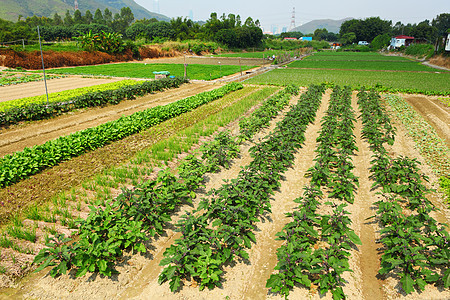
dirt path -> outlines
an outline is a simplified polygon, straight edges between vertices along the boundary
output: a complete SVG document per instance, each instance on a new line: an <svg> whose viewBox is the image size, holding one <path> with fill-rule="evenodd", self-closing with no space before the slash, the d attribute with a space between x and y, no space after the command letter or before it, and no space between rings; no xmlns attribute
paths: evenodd
<svg viewBox="0 0 450 300"><path fill-rule="evenodd" d="M85 87L114 82L122 80L122 78L101 79L91 78L83 78L80 76L71 76L69 77L47 80L48 93L53 93L67 90ZM0 87L0 102L29 97L45 95L45 88L44 81L39 81L35 82L32 82Z"/></svg>
<svg viewBox="0 0 450 300"><path fill-rule="evenodd" d="M424 96L414 95L402 95L403 98L419 113L425 118L427 122L434 127L438 134L446 143L449 148L450 146L450 107L446 106L440 101L435 97Z"/></svg>
<svg viewBox="0 0 450 300"><path fill-rule="evenodd" d="M380 256L378 252L379 245L375 242L378 237L378 228L376 223L367 219L375 214L375 208L373 204L377 198L376 191L371 190L372 182L369 178L370 174L369 170L372 153L367 142L361 139L361 134L363 125L361 119L357 118L354 133L358 150L353 160L355 167L354 174L359 177L359 187L356 194L354 205L348 206L349 210L352 214L353 223L352 227L361 239L362 243L359 247L360 252L356 254L358 258L357 265L362 275L362 284L360 288L365 299L384 299L383 289L382 291L383 282L377 278L380 262ZM356 117L360 115L357 103L357 94L355 91L352 96L352 107L356 113Z"/></svg>
<svg viewBox="0 0 450 300"><path fill-rule="evenodd" d="M96 126L119 118L124 115L127 116L139 111L160 105L164 105L186 97L216 88L219 86L202 83L184 84L179 88L145 96L134 100L123 101L117 105L105 106L67 114L51 119L30 123L30 124L0 131L0 157L22 150L26 147L42 144L48 141L77 131Z"/></svg>

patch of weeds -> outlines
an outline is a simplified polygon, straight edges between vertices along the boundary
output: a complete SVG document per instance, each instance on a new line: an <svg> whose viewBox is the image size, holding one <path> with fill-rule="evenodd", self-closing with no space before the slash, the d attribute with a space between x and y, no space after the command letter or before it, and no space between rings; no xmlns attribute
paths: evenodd
<svg viewBox="0 0 450 300"><path fill-rule="evenodd" d="M42 214L42 210L36 205L32 205L26 210L25 215L26 218L32 220L37 221L41 221L45 219L44 215Z"/></svg>
<svg viewBox="0 0 450 300"><path fill-rule="evenodd" d="M6 231L10 236L18 239L30 241L30 242L35 243L37 238L35 229L27 229L29 228L15 226L13 225L14 226L9 226Z"/></svg>

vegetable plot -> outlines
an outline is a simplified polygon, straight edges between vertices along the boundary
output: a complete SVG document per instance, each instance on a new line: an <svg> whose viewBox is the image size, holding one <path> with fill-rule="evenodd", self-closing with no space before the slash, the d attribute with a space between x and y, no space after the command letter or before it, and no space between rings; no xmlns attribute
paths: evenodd
<svg viewBox="0 0 450 300"><path fill-rule="evenodd" d="M391 158L385 148L385 144L392 145L395 137L395 132L385 111L381 108L379 95L373 91L369 92L362 90L359 94L359 103L362 113L363 127L363 136L369 142L374 158L371 162L371 178L374 182L373 186L381 189L382 200L376 202L378 209L375 217L381 227L381 237L380 242L384 245L379 274L384 275L396 275L405 293L409 294L415 290L419 292L424 290L427 284L441 282L445 288L450 288L450 260L449 235L447 231L447 225L438 223L430 214L438 209L425 197L430 191L423 183L429 179L420 173L418 160L405 157Z"/></svg>
<svg viewBox="0 0 450 300"><path fill-rule="evenodd" d="M359 179L352 172L354 167L351 161L351 157L357 149L353 133L355 118L354 112L351 108L351 90L347 87L343 89L336 87L331 96L329 108L322 122L322 128L317 139L318 145L316 151L315 166L308 171L311 181L310 185L305 187L303 196L295 200L299 204L298 209L286 215L293 220L285 226L277 235L278 239L286 241L277 251L278 263L275 269L279 272L270 276L266 285L273 292L279 293L287 298L291 290L295 285L299 284L308 288L313 284L318 286L321 294L331 291L334 299L341 299L345 298L342 287L345 282L342 277L343 272L352 271L349 267L348 259L351 247L362 244L360 240L350 227L351 221L345 208L347 204L353 202ZM333 209L330 215L318 213L318 208L324 205L329 206ZM336 200L322 203L324 196ZM325 187L329 191L327 196L321 189Z"/></svg>
<svg viewBox="0 0 450 300"><path fill-rule="evenodd" d="M257 223L262 216L270 212L270 197L279 185L283 173L292 163L295 150L301 146L305 139L304 132L309 123L313 121L324 89L320 86L312 86L309 91L301 96L301 101L290 110L282 121L278 123L276 129L264 141L249 149L254 160L240 172L237 178L227 182L217 190L212 190L207 194L211 197L202 200L198 208L192 213L187 213L177 225L177 230L183 234L164 254L165 258L159 264L168 266L160 273L159 282L163 283L169 280L170 290L175 291L181 287L181 281L189 278L198 282L200 289L213 288L220 285L224 265L240 259L248 259L248 254L245 249L250 248L255 240L254 232Z"/></svg>
<svg viewBox="0 0 450 300"><path fill-rule="evenodd" d="M103 275L110 276L115 272L114 265L118 258L122 256L124 250L133 250L139 252L146 252L143 242L156 234L161 235L164 231L163 227L165 223L171 220L171 214L177 206L183 203L191 203L192 199L196 197L195 191L203 185L205 173L218 170L219 166L226 167L239 151L239 145L228 133L222 132L212 141L201 147L201 160L192 155L183 160L178 169L178 176L174 176L167 170L160 172L156 180L148 181L132 189L124 189L121 195L112 202L106 202L104 208L98 207L91 207L91 212L86 220L80 220L79 237L79 242L71 246L65 244L71 240L60 234L46 243L48 248L41 250L35 259L34 263L40 265L36 272L48 266L56 266L49 272L52 277L64 274L71 269L75 269L77 276L82 276L88 272L98 272ZM286 94L283 90L280 94Z"/></svg>
<svg viewBox="0 0 450 300"><path fill-rule="evenodd" d="M0 159L0 187L8 186L22 179L55 165L63 161L101 147L115 141L144 130L173 117L192 110L197 107L222 97L230 92L243 88L242 84L232 83L212 91L198 94L164 106L160 106L138 112L126 117L122 117L115 121L108 122L99 126L70 134L31 148L26 148L22 151L4 157Z"/></svg>
<svg viewBox="0 0 450 300"><path fill-rule="evenodd" d="M5 126L17 123L23 121L29 121L47 119L77 109L90 107L103 106L110 104L117 104L124 100L131 100L147 94L172 88L176 88L188 81L180 77L175 79L164 79L153 81L138 82L133 80L126 80L111 84L108 84L50 94L51 97L56 97L48 105L44 102L45 96L40 96L8 101L4 103L3 107L6 111L0 111L0 126Z"/></svg>

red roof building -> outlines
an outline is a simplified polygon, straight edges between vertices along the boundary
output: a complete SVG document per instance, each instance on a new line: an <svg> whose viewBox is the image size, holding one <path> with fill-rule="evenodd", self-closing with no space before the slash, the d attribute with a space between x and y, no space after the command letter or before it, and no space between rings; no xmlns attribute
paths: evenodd
<svg viewBox="0 0 450 300"><path fill-rule="evenodd" d="M404 35L398 35L400 36L393 37L391 40L390 47L395 49L398 48L403 47L401 46L407 47L413 43L415 38L413 37L408 36Z"/></svg>

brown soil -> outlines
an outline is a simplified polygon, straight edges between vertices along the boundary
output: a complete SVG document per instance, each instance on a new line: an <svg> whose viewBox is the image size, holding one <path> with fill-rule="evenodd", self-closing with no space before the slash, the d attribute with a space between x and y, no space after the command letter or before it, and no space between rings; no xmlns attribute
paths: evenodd
<svg viewBox="0 0 450 300"><path fill-rule="evenodd" d="M429 63L435 65L449 69L450 69L450 58L448 57L442 56L444 55L440 55L434 57L429 60Z"/></svg>
<svg viewBox="0 0 450 300"><path fill-rule="evenodd" d="M186 97L194 95L204 91L211 90L218 86L202 83L183 84L180 88L168 90L160 93L152 94L133 100L124 101L116 105L112 105L104 107L94 108L83 111L74 112L51 119L31 123L24 126L18 126L0 131L0 157L22 150L26 147L42 144L57 137L66 135L120 118L122 116L127 116L139 111L160 105L164 105Z"/></svg>
<svg viewBox="0 0 450 300"><path fill-rule="evenodd" d="M74 278L73 274L54 279L42 272L31 276L17 285L15 289L5 290L0 298L13 299L165 299L281 299L278 295L270 294L264 284L277 263L276 250L282 243L275 240L275 234L289 221L284 215L297 205L292 201L301 195L303 185L310 181L304 176L307 169L312 166L320 122L327 107L329 96L329 90L324 98L314 123L307 128L305 145L296 153L294 166L285 173L286 179L272 198L272 212L263 222L259 223L256 234L257 242L249 251L250 257L248 263L241 262L225 267L225 278L222 288L200 291L193 283L187 282L179 293L171 293L168 284L158 285L158 276L162 269L159 265L165 250L179 235L169 229L165 235L151 242L153 249L145 255L131 255L123 260L118 267L120 274L108 279L92 274L79 278ZM361 238L363 245L351 251L350 266L354 273L345 273L346 284L344 290L350 299L450 299L450 291L430 285L420 294L414 293L406 297L399 292L396 278L381 279L377 277L379 258L377 239L379 235L379 225L366 220L375 213L372 203L377 200L376 191L371 190L371 182L368 178L371 155L367 143L360 138L362 124L359 119L355 129L358 151L353 159L356 167L354 173L359 177L360 187L357 192L355 203L346 207L351 213L352 227ZM253 145L248 143L242 147L241 157L235 160L230 169L209 176L205 190L219 187L225 179L235 178L241 167L252 161L247 150ZM395 145L388 150L392 156L405 155L423 160L417 150L413 148L414 143L406 134L401 125L396 124L399 129ZM331 299L330 292L325 296L320 296L315 288L309 289L297 287L291 292L290 299ZM450 215L442 206L438 197L432 197L432 201L442 210L433 215L441 222L448 222ZM192 207L184 206L173 218L171 224L175 224L186 209L192 211ZM282 119L280 115L269 127L257 136L256 141L273 129L275 122ZM437 182L430 168L423 166L423 172L431 178L431 182ZM352 104L357 112L356 99L354 93ZM204 194L199 192L195 205ZM237 131L235 122L232 128L233 133Z"/></svg>
<svg viewBox="0 0 450 300"><path fill-rule="evenodd" d="M69 77L47 80L48 93L60 92L67 90L92 86L101 84L114 82L122 80L118 78L104 79L86 78L82 78L79 76L71 76ZM29 97L45 95L45 85L44 81L39 81L35 82L32 82L0 87L0 102Z"/></svg>
<svg viewBox="0 0 450 300"><path fill-rule="evenodd" d="M427 122L431 124L435 129L440 137L445 141L448 147L450 147L450 107L445 105L435 97L414 95L402 95L403 98L419 113L425 118Z"/></svg>

